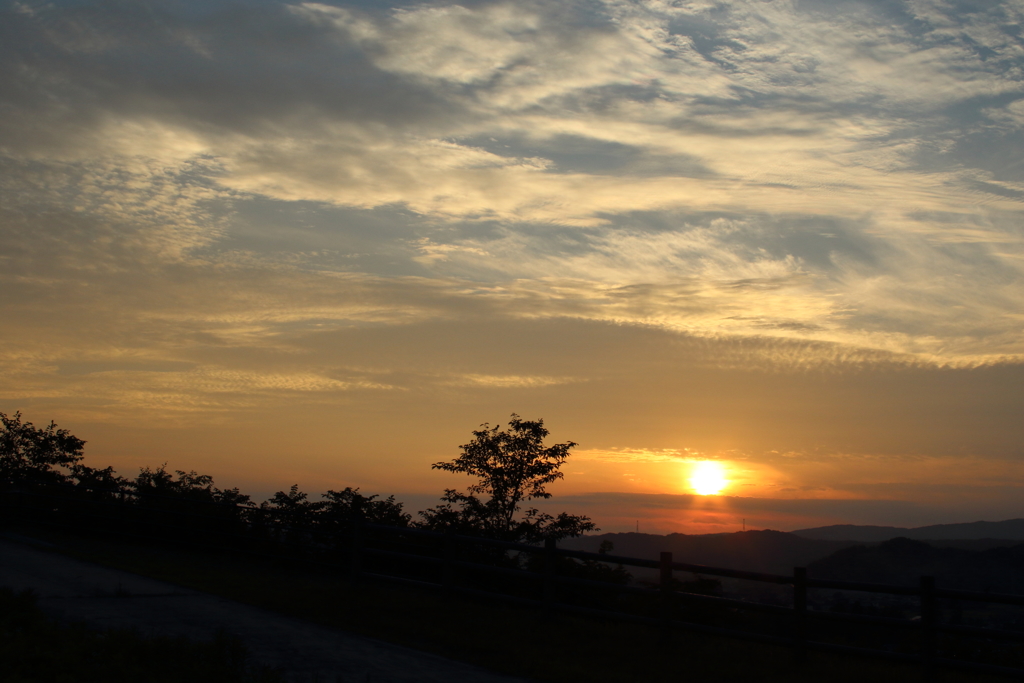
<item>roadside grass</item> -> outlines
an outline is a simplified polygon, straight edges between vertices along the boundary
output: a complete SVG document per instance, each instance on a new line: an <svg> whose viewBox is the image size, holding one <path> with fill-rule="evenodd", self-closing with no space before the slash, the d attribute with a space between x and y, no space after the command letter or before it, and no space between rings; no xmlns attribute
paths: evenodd
<svg viewBox="0 0 1024 683"><path fill-rule="evenodd" d="M702 683L761 681L768 683L865 683L905 682L923 679L920 667L850 656L810 652L802 663L796 663L791 649L676 631L667 644L653 628L621 622L554 614L546 617L531 609L377 582L351 582L343 575L295 563L237 556L224 552L172 548L116 541L77 538L49 530L44 535L56 552L181 585L327 626L479 665L490 670L549 683L588 681L612 683L684 677ZM962 683L1006 680L1000 677L943 671L942 683ZM44 533L34 529L30 533L40 539Z"/></svg>
<svg viewBox="0 0 1024 683"><path fill-rule="evenodd" d="M18 593L0 586L0 681L7 683L30 683L56 681L63 683L92 683L98 681L109 683L181 683L280 683L284 680L279 672L250 664L244 645L225 635L219 635L211 641L196 642L183 638L145 637L133 630L100 631L75 624L61 624L47 617L38 606L34 595L27 591Z"/></svg>

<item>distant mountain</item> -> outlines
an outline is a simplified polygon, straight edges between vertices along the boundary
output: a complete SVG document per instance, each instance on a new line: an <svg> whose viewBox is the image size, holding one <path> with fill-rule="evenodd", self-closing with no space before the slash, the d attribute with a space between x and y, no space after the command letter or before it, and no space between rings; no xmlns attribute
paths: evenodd
<svg viewBox="0 0 1024 683"><path fill-rule="evenodd" d="M790 574L795 566L805 566L809 563L856 544L852 541L813 540L782 532L765 530L718 534L694 535L680 534L658 535L639 533L608 533L561 541L559 545L564 548L597 552L602 542L609 541L613 544L612 554L646 559L657 559L662 551L671 551L675 561L721 567L781 574ZM644 573L630 570L634 575L638 576Z"/></svg>
<svg viewBox="0 0 1024 683"><path fill-rule="evenodd" d="M810 563L807 568L809 576L820 579L831 579L914 586L922 575L934 576L939 586L948 588L1013 593L1024 593L1024 544L980 551L935 547L928 543L906 538L895 538L870 547L861 545L842 549L826 558Z"/></svg>
<svg viewBox="0 0 1024 683"><path fill-rule="evenodd" d="M790 533L805 539L877 543L900 537L923 541L996 539L1019 540L1024 541L1024 519L1012 519L998 522L981 521L968 523L934 525L914 528L878 526L837 525L799 530Z"/></svg>

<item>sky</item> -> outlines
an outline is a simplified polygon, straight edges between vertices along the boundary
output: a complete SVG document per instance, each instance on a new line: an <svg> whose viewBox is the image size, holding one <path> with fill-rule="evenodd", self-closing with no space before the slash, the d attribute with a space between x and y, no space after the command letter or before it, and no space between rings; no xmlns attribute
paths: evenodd
<svg viewBox="0 0 1024 683"><path fill-rule="evenodd" d="M1024 0L983 0L564 0L396 2L1 0L0 25L0 409L41 425L53 420L86 441L86 463L132 475L145 465L199 471L260 498L296 483L311 493L357 485L365 493L396 494L413 513L468 480L429 467L457 456L479 424L543 418L554 442L577 442L545 509L591 515L603 530L704 533L848 523L908 526L1024 517ZM704 461L720 462L729 483L716 495L696 495L689 474Z"/></svg>

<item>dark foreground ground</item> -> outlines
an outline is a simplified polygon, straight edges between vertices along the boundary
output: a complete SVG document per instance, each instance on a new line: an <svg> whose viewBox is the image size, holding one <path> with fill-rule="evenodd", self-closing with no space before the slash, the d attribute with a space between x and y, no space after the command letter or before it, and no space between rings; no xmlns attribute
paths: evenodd
<svg viewBox="0 0 1024 683"><path fill-rule="evenodd" d="M352 583L339 575L292 563L276 563L222 553L82 538L36 529L12 530L50 545L41 546L12 541L0 541L0 585L35 588L47 609L65 617L85 619L102 628L134 625L150 633L183 633L203 640L221 628L242 638L257 661L287 669L290 679L333 683L337 681L479 681L612 682L685 679L693 683L746 682L904 683L923 680L918 666L812 652L800 663L789 648L677 632L667 641L651 628L612 621L540 614L533 610L380 583ZM943 671L942 683L1007 680L988 676Z"/></svg>
<svg viewBox="0 0 1024 683"><path fill-rule="evenodd" d="M143 636L182 636L197 640L211 640L221 631L242 641L255 661L284 671L288 679L299 681L400 683L464 681L468 683L512 683L523 680L495 674L467 664L319 625L188 588L61 555L8 537L0 540L0 584L17 590L32 589L44 611L64 622L83 622L98 629L137 629Z"/></svg>

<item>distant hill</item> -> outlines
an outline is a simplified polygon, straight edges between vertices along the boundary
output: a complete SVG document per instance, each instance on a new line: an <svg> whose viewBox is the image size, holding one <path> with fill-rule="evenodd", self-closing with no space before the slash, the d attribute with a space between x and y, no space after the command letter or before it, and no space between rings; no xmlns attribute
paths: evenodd
<svg viewBox="0 0 1024 683"><path fill-rule="evenodd" d="M999 539L1024 541L1024 519L1012 519L998 522L981 521L970 523L947 524L910 528L879 526L837 525L799 530L790 533L805 539L835 541L851 541L863 543L877 543L900 537L923 541Z"/></svg>
<svg viewBox="0 0 1024 683"><path fill-rule="evenodd" d="M857 581L914 586L918 584L920 575L935 576L939 586L947 588L1012 593L1024 593L1024 544L980 551L935 547L926 542L902 538L895 538L874 546L855 546L840 550L832 555L808 564L808 573L812 578Z"/></svg>
<svg viewBox="0 0 1024 683"><path fill-rule="evenodd" d="M790 574L794 568L825 557L839 550L855 545L856 541L840 541L808 539L784 532L765 530L718 534L696 535L679 534L659 535L639 533L608 533L561 541L559 547L597 552L602 542L609 541L613 544L612 554L647 559L657 559L662 551L672 551L675 561L713 566L781 574ZM643 573L631 570L636 575Z"/></svg>

